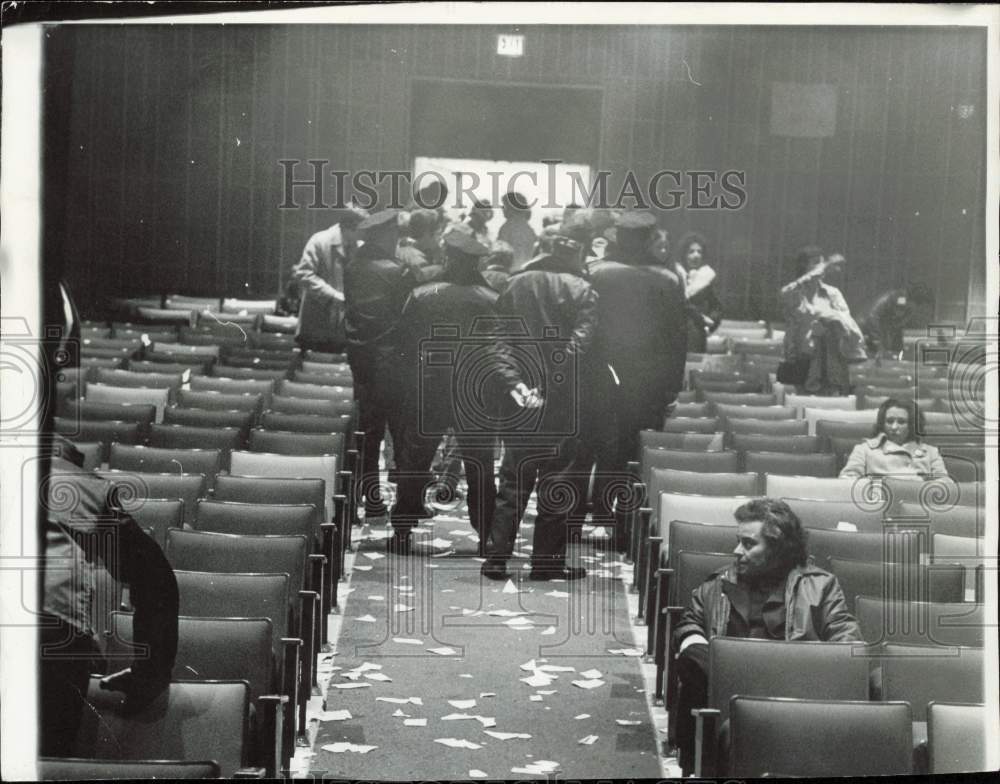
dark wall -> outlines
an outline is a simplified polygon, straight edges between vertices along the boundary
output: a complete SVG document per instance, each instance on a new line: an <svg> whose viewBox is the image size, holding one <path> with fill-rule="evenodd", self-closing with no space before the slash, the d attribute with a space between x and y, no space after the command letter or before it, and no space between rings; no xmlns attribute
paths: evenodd
<svg viewBox="0 0 1000 784"><path fill-rule="evenodd" d="M72 71L71 97L59 122L67 147L64 251L71 281L84 298L163 291L273 294L310 233L330 223L329 212L304 209L282 210L282 159L327 159L333 169L408 169L412 162L410 115L412 79L456 79L511 84L589 86L603 92L603 122L591 130L600 168L647 178L660 169L745 170L749 199L740 211L670 211L661 218L675 237L690 227L706 234L720 273L725 304L731 316L778 317L776 289L793 275L793 251L809 241L846 253L850 263L844 292L857 311L886 288L912 280L928 282L938 295L938 318L959 321L984 305L985 33L961 28L804 29L659 27L525 27L526 55L516 60L494 55L498 27L292 26L62 27ZM828 136L801 138L772 134L772 88L773 82L824 85L835 102Z"/></svg>

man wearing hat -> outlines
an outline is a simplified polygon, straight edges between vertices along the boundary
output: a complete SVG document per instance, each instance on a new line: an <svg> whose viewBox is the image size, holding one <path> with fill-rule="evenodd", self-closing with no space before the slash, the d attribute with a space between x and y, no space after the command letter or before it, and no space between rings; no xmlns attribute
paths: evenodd
<svg viewBox="0 0 1000 784"><path fill-rule="evenodd" d="M398 349L398 324L403 306L415 282L410 270L395 258L399 231L397 210L386 209L369 216L358 227L364 242L344 270L344 292L346 308L345 328L348 358L353 376L355 397L359 406L359 429L364 432L362 451L362 489L365 499L366 518L384 517L387 511L379 490L378 462L382 441L387 424L395 442L401 405L390 377L390 370Z"/></svg>
<svg viewBox="0 0 1000 784"><path fill-rule="evenodd" d="M481 244L490 247L491 241L487 225L493 216L493 208L489 201L481 199L477 199L462 225L470 229L475 239Z"/></svg>
<svg viewBox="0 0 1000 784"><path fill-rule="evenodd" d="M588 421L615 421L615 448L607 449L608 440L602 435L596 437L598 473L622 474L628 462L637 458L638 434L642 429L661 429L670 404L674 403L682 386L687 344L687 325L683 287L675 274L651 255L650 248L657 238L655 217L650 212L629 210L621 213L615 218L616 258L595 260L589 267L591 284L598 294L598 320L601 325L585 373L589 388L595 391L594 402L598 409Z"/></svg>
<svg viewBox="0 0 1000 784"><path fill-rule="evenodd" d="M560 484L573 459L580 427L577 403L580 379L578 372L591 345L596 329L597 296L586 278L584 244L565 234L553 237L551 252L535 257L513 276L497 303L498 314L508 320L508 331L497 343L497 371L523 415L508 415L504 431L506 452L502 468L492 532L487 543L487 559L481 570L489 579L505 579L518 524L537 476L538 504L532 555L531 579L579 579L586 575L584 568L566 566L567 514Z"/></svg>
<svg viewBox="0 0 1000 784"><path fill-rule="evenodd" d="M431 481L430 468L438 445L449 428L454 431L458 454L464 464L468 485L468 504L471 523L484 543L490 529L496 495L493 461L495 434L490 407L494 395L490 375L478 375L483 363L476 360L492 350L489 332L494 326L496 294L478 272L479 261L489 250L467 231L456 229L444 236L445 264L440 279L415 287L406 302L400 322L400 358L395 367L395 382L406 396L400 437L395 453L399 478L397 502L391 517L400 551L407 548L411 528L428 515L424 507L424 493Z"/></svg>
<svg viewBox="0 0 1000 784"><path fill-rule="evenodd" d="M364 210L354 206L342 211L335 223L309 238L299 262L293 269L293 279L297 285L301 298L299 309L299 321L296 340L303 348L332 353L342 353L345 344L344 323L344 267L358 248L358 226L369 214Z"/></svg>

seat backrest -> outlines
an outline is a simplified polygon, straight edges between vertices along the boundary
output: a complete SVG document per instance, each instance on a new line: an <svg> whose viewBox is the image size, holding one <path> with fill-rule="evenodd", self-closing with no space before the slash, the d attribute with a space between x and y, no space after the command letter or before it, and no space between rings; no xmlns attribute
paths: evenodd
<svg viewBox="0 0 1000 784"><path fill-rule="evenodd" d="M300 414L308 414L333 417L354 413L356 404L353 400L339 399L300 398L276 395L271 400L269 409L277 413Z"/></svg>
<svg viewBox="0 0 1000 784"><path fill-rule="evenodd" d="M181 499L145 499L128 512L138 525L154 538L162 549L165 545L166 535L167 530L171 528L181 528L184 523L185 514L184 503Z"/></svg>
<svg viewBox="0 0 1000 784"><path fill-rule="evenodd" d="M320 434L316 433L302 433L287 431L275 431L256 428L250 434L249 447L250 451L267 452L278 454L312 456L331 454L343 459L345 443L345 433Z"/></svg>
<svg viewBox="0 0 1000 784"><path fill-rule="evenodd" d="M213 366L212 377L216 377L237 380L254 380L277 381L286 377L288 371L283 369L260 369L252 367L241 367L225 364Z"/></svg>
<svg viewBox="0 0 1000 784"><path fill-rule="evenodd" d="M857 496L861 489L855 487L858 480L848 479L815 477L798 475L794 473L789 475L772 472L765 477L765 486L766 494L771 497L798 498L808 498L820 500L841 501L846 502Z"/></svg>
<svg viewBox="0 0 1000 784"><path fill-rule="evenodd" d="M836 575L843 589L848 607L853 612L857 596L868 596L890 601L928 601L941 603L962 602L964 596L965 568L952 564L935 565L929 566L910 563L875 563L839 558L834 556L828 560L830 571Z"/></svg>
<svg viewBox="0 0 1000 784"><path fill-rule="evenodd" d="M809 476L835 478L838 473L837 455L826 453L801 453L758 451L749 451L744 453L744 470L765 474L775 473L785 475L795 474Z"/></svg>
<svg viewBox="0 0 1000 784"><path fill-rule="evenodd" d="M96 758L148 760L187 759L210 759L217 762L223 777L230 777L247 763L250 748L249 729L249 687L245 681L174 682L165 693L148 706L135 713L123 709L124 694L100 689L99 678L91 677L86 699L89 709L85 711L76 744L78 754L88 754Z"/></svg>
<svg viewBox="0 0 1000 784"><path fill-rule="evenodd" d="M248 436L253 417L253 412L234 410L230 411L179 407L173 406L164 411L164 425L182 425L190 427L209 428L233 428L239 431L245 440Z"/></svg>
<svg viewBox="0 0 1000 784"><path fill-rule="evenodd" d="M950 456L946 455L943 458L948 476L957 482L976 482L983 481L986 477L985 466L983 461L978 461L965 457Z"/></svg>
<svg viewBox="0 0 1000 784"><path fill-rule="evenodd" d="M156 413L154 422L162 422L163 411L167 406L170 394L170 389L108 386L110 385L87 382L85 389L85 397L87 401L102 403L125 404L146 404L154 406Z"/></svg>
<svg viewBox="0 0 1000 784"><path fill-rule="evenodd" d="M175 570L180 598L179 615L208 618L223 617L254 618L267 618L272 622L274 646L283 638L288 636L290 591L288 574L271 573L230 573Z"/></svg>
<svg viewBox="0 0 1000 784"><path fill-rule="evenodd" d="M178 620L178 646L172 676L174 680L244 680L249 684L251 702L272 690L276 685L273 680L275 643L270 619L225 617L207 618L180 616ZM128 666L133 649L133 614L117 611L112 614L111 632L108 640L107 657L113 661L120 658L120 669Z"/></svg>
<svg viewBox="0 0 1000 784"><path fill-rule="evenodd" d="M859 533L878 535L883 531L883 520L882 511L877 507L866 506L850 501L835 501L789 498L782 498L797 515L805 527L813 529L834 529L843 528L850 533L850 529L838 525L842 522L854 525Z"/></svg>
<svg viewBox="0 0 1000 784"><path fill-rule="evenodd" d="M677 403L673 412L673 416L679 418L702 417L706 417L710 415L711 404L705 402L693 402L689 403Z"/></svg>
<svg viewBox="0 0 1000 784"><path fill-rule="evenodd" d="M835 421L862 425L867 423L869 435L874 426L877 412L873 410L846 410L812 407L807 407L802 410L802 416L809 424L809 434L817 434L818 421Z"/></svg>
<svg viewBox="0 0 1000 784"><path fill-rule="evenodd" d="M227 393L204 390L182 390L178 394L178 405L185 408L230 411L234 410L251 412L255 415L262 409L263 399L260 394L240 393Z"/></svg>
<svg viewBox="0 0 1000 784"><path fill-rule="evenodd" d="M841 643L752 639L746 638L714 637L709 644L709 674L708 707L721 710L724 721L728 713L730 698L734 695L804 699L810 698L836 700L867 700L869 695L869 659L857 654L861 645L851 642Z"/></svg>
<svg viewBox="0 0 1000 784"><path fill-rule="evenodd" d="M164 449L214 449L220 452L222 469L227 467L229 451L243 447L245 437L239 429L230 427L220 427L210 428L176 424L167 424L159 425L153 424L150 429L149 446Z"/></svg>
<svg viewBox="0 0 1000 784"><path fill-rule="evenodd" d="M751 473L709 473L657 468L651 470L649 484L650 498L656 498L661 491L666 491L707 496L752 496L759 493L759 475Z"/></svg>
<svg viewBox="0 0 1000 784"><path fill-rule="evenodd" d="M787 419L772 420L768 419L744 418L731 418L725 421L725 429L732 434L756 434L774 436L807 436L808 424L805 420Z"/></svg>
<svg viewBox="0 0 1000 784"><path fill-rule="evenodd" d="M719 403L715 405L716 415L728 421L733 419L746 418L772 420L791 420L796 418L794 408L783 406L765 406L731 405Z"/></svg>
<svg viewBox="0 0 1000 784"><path fill-rule="evenodd" d="M886 541L881 533L867 533L836 530L826 528L806 527L808 553L814 558L816 565L823 569L829 569L829 558L834 557L877 563L883 562L887 553Z"/></svg>
<svg viewBox="0 0 1000 784"><path fill-rule="evenodd" d="M283 505L266 505L229 501L202 500L198 503L196 529L205 532L247 535L298 535L311 537L320 530L317 524L318 516L316 508L309 504Z"/></svg>
<svg viewBox="0 0 1000 784"><path fill-rule="evenodd" d="M736 452L706 452L671 449L659 449L647 447L642 449L641 466L643 475L648 477L648 472L654 468L671 468L688 471L700 471L708 473L734 473L738 471L738 456Z"/></svg>
<svg viewBox="0 0 1000 784"><path fill-rule="evenodd" d="M737 451L796 453L807 454L821 452L821 446L819 438L815 436L803 435L774 435L752 434L735 434L731 435L730 448Z"/></svg>
<svg viewBox="0 0 1000 784"><path fill-rule="evenodd" d="M308 539L304 536L236 535L172 529L168 533L165 553L173 568L188 571L214 571L238 573L262 573L268 571L289 574L291 590L298 591L304 587L305 562Z"/></svg>
<svg viewBox="0 0 1000 784"><path fill-rule="evenodd" d="M81 420L59 417L53 417L53 431L63 435L74 441L89 442L98 442L105 446L102 450L102 459L107 459L108 447L111 443L138 444L141 440L140 424L132 422L85 420Z"/></svg>
<svg viewBox="0 0 1000 784"><path fill-rule="evenodd" d="M294 414L276 413L267 411L260 418L261 426L270 430L278 430L295 432L327 434L337 432L341 433L345 432L351 427L352 419L351 415L323 416L308 414Z"/></svg>
<svg viewBox="0 0 1000 784"><path fill-rule="evenodd" d="M90 421L117 421L139 424L144 431L148 428L155 418L156 412L155 406L148 404L119 404L96 402L85 400L72 400L67 402L64 411L61 415L69 419L76 419Z"/></svg>
<svg viewBox="0 0 1000 784"><path fill-rule="evenodd" d="M690 495L667 492L661 492L657 501L659 526L656 530L666 532L668 523L678 520L709 525L734 525L734 510L752 498L745 496L712 496ZM665 541L664 545L669 549L670 543Z"/></svg>
<svg viewBox="0 0 1000 784"><path fill-rule="evenodd" d="M170 357L176 361L182 361L186 359L195 359L199 361L208 361L214 363L220 356L220 347L206 337L197 344L182 343L166 341L155 341L152 345L152 352L158 356Z"/></svg>
<svg viewBox="0 0 1000 784"><path fill-rule="evenodd" d="M261 328L262 332L280 334L294 334L298 325L298 320L297 316L281 316L262 314Z"/></svg>
<svg viewBox="0 0 1000 784"><path fill-rule="evenodd" d="M881 669L882 699L890 701L908 701L912 707L914 721L926 721L926 709L929 702L940 700L952 700L956 702L981 703L984 698L984 660L982 648L968 647L964 648L908 645L888 643L882 646L879 661Z"/></svg>
<svg viewBox="0 0 1000 784"><path fill-rule="evenodd" d="M985 538L976 538L962 537L934 533L932 537L932 544L933 564L951 563L964 565L966 571L965 592L966 598L976 595L977 568L987 568L988 561L993 562L987 555Z"/></svg>
<svg viewBox="0 0 1000 784"><path fill-rule="evenodd" d="M957 505L950 507L937 507L932 494L928 499L929 509L918 503L901 503L898 507L900 517L929 518L932 532L954 536L973 538L985 536L987 518L985 507Z"/></svg>
<svg viewBox="0 0 1000 784"><path fill-rule="evenodd" d="M39 781L60 780L86 781L91 780L196 779L210 779L219 778L220 772L219 766L213 761L129 761L76 758L40 758L37 767Z"/></svg>
<svg viewBox="0 0 1000 784"><path fill-rule="evenodd" d="M692 592L708 579L714 573L732 566L734 561L731 547L727 547L726 551L713 553L712 552L686 551L677 550L670 554L675 569L674 578L671 584L671 597L676 598L677 606L689 606Z"/></svg>
<svg viewBox="0 0 1000 784"><path fill-rule="evenodd" d="M97 373L96 383L112 386L135 388L165 388L170 390L172 394L181 387L184 378L179 374L151 373L140 373L124 370L100 368Z"/></svg>
<svg viewBox="0 0 1000 784"><path fill-rule="evenodd" d="M230 501L254 504L285 504L292 505L305 504L312 505L317 511L317 519L322 520L321 516L325 509L325 480L316 478L296 478L226 475L218 477L212 500L221 501Z"/></svg>
<svg viewBox="0 0 1000 784"><path fill-rule="evenodd" d="M338 362L316 361L314 352L310 352L302 364L302 370L308 373L317 373L331 375L341 375L350 373L350 365L346 360Z"/></svg>
<svg viewBox="0 0 1000 784"><path fill-rule="evenodd" d="M340 387L351 387L353 384L353 376L349 371L345 373L319 372L308 372L300 370L293 373L294 383Z"/></svg>
<svg viewBox="0 0 1000 784"><path fill-rule="evenodd" d="M910 706L905 703L852 702L798 699L794 700L741 696L732 700L731 711L729 776L745 778L775 777L820 778L901 775L913 773L913 737Z"/></svg>
<svg viewBox="0 0 1000 784"><path fill-rule="evenodd" d="M866 418L860 421L839 421L823 418L817 420L814 426L807 425L814 433L822 438L829 438L833 437L853 439L857 443L863 439L871 437L875 421L873 416L869 422Z"/></svg>
<svg viewBox="0 0 1000 784"><path fill-rule="evenodd" d="M895 642L906 644L952 646L982 647L984 638L984 605L971 603L943 603L890 601L879 597L859 596L856 601L855 612L865 640L870 643Z"/></svg>
<svg viewBox="0 0 1000 784"><path fill-rule="evenodd" d="M185 358L146 350L141 361L133 360L129 361L129 370L139 373L154 373L177 374L188 377L206 374L212 362L212 358L198 357Z"/></svg>
<svg viewBox="0 0 1000 784"><path fill-rule="evenodd" d="M735 547L737 529L735 525L709 525L684 521L674 520L668 523L668 540L671 546L669 550L661 549L661 565L678 571L679 553L718 554L719 558ZM670 604L678 604L678 596L682 596L685 604L691 590L684 594L679 594L679 579L673 579L670 585ZM725 555L725 560L714 560L710 563L719 563L723 567L732 564L733 555ZM695 562L688 558L685 564L689 570Z"/></svg>
<svg viewBox="0 0 1000 784"><path fill-rule="evenodd" d="M978 772L985 771L987 767L988 729L986 707L982 705L933 702L927 707L928 773L935 774Z"/></svg>
<svg viewBox="0 0 1000 784"><path fill-rule="evenodd" d="M665 420L663 427L663 432L672 433L706 433L711 434L720 429L720 423L718 419L714 417L679 417L675 416Z"/></svg>
<svg viewBox="0 0 1000 784"><path fill-rule="evenodd" d="M283 379L277 386L276 392L282 396L330 399L340 398L345 399L353 399L353 389L349 386L327 385L295 382Z"/></svg>
<svg viewBox="0 0 1000 784"><path fill-rule="evenodd" d="M310 456L286 455L257 452L238 452L231 454L231 473L240 476L248 476L321 479L325 481L324 500L324 519L329 520L333 519L333 496L336 492L338 463L335 455Z"/></svg>
<svg viewBox="0 0 1000 784"><path fill-rule="evenodd" d="M761 393L764 384L758 379L724 380L716 380L692 375L692 383L694 387L703 393L718 392L734 394L755 393Z"/></svg>
<svg viewBox="0 0 1000 784"><path fill-rule="evenodd" d="M100 476L115 483L119 490L119 500L124 510L130 513L150 499L182 500L183 504L185 523L192 524L195 518L195 506L197 499L204 497L207 492L207 481L203 474L148 473L118 470L111 470L99 473Z"/></svg>
<svg viewBox="0 0 1000 784"><path fill-rule="evenodd" d="M277 300L255 300L233 299L222 299L222 312L229 314L251 313L252 314L273 314L277 305Z"/></svg>
<svg viewBox="0 0 1000 784"><path fill-rule="evenodd" d="M209 485L213 483L221 464L221 455L219 449L173 449L113 444L110 451L109 468L129 471L155 473L197 473L204 474Z"/></svg>
<svg viewBox="0 0 1000 784"><path fill-rule="evenodd" d="M273 396L274 380L235 379L210 376L206 377L191 378L191 391L211 391L230 395L242 395L247 394L260 395L265 402L269 402Z"/></svg>
<svg viewBox="0 0 1000 784"><path fill-rule="evenodd" d="M789 393L785 395L784 405L796 407L801 410L808 408L816 409L857 410L857 395L835 396L824 396L802 395Z"/></svg>
<svg viewBox="0 0 1000 784"><path fill-rule="evenodd" d="M704 399L714 407L718 404L736 406L764 406L769 407L777 405L777 397L772 393L738 393L712 392L704 392Z"/></svg>

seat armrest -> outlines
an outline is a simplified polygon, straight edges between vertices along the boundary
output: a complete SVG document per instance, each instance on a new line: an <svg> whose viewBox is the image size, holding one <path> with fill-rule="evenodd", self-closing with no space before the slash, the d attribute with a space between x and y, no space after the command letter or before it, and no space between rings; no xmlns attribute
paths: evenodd
<svg viewBox="0 0 1000 784"><path fill-rule="evenodd" d="M271 778L262 767L245 767L239 769L234 772L232 778L237 779L258 779Z"/></svg>
<svg viewBox="0 0 1000 784"><path fill-rule="evenodd" d="M259 761L263 764L264 778L278 778L282 765L282 732L285 707L289 700L288 695L281 695L263 695L258 699L259 735Z"/></svg>
<svg viewBox="0 0 1000 784"><path fill-rule="evenodd" d="M696 722L695 747L695 762L694 775L699 778L716 778L718 768L717 751L717 732L721 715L719 709L701 708L690 711Z"/></svg>

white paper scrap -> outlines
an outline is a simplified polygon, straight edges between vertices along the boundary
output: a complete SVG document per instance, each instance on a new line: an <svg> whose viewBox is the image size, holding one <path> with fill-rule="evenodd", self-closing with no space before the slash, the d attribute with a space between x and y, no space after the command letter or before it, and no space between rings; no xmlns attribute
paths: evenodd
<svg viewBox="0 0 1000 784"><path fill-rule="evenodd" d="M334 688L343 689L349 689L366 688L371 686L371 683L361 682L349 682L345 683L341 683L331 684Z"/></svg>
<svg viewBox="0 0 1000 784"><path fill-rule="evenodd" d="M636 720L616 719L616 723L621 726L638 726L642 723L640 720Z"/></svg>
<svg viewBox="0 0 1000 784"><path fill-rule="evenodd" d="M575 720L581 720L586 719L591 717L591 715L586 713L582 713L574 717Z"/></svg>
<svg viewBox="0 0 1000 784"><path fill-rule="evenodd" d="M414 645L423 645L423 641L418 639L410 638L395 637L391 640L399 644Z"/></svg>
<svg viewBox="0 0 1000 784"><path fill-rule="evenodd" d="M464 739L446 738L440 738L433 741L451 748L478 749L482 748L481 744L477 744Z"/></svg>
<svg viewBox="0 0 1000 784"><path fill-rule="evenodd" d="M570 666L566 666L545 664L535 668L540 672L552 673L553 672L574 672L576 667Z"/></svg>
<svg viewBox="0 0 1000 784"><path fill-rule="evenodd" d="M370 560L375 561L384 558L385 556L384 554L372 551L365 551L360 554L363 555Z"/></svg>
<svg viewBox="0 0 1000 784"><path fill-rule="evenodd" d="M420 727L427 726L427 718L408 718L404 720L404 726L415 726Z"/></svg>
<svg viewBox="0 0 1000 784"><path fill-rule="evenodd" d="M602 678L602 674L599 670L595 669L591 669L580 673L583 678L590 679L598 679Z"/></svg>
<svg viewBox="0 0 1000 784"><path fill-rule="evenodd" d="M595 735L588 735L578 741L579 745L592 745L597 741L599 736Z"/></svg>
<svg viewBox="0 0 1000 784"><path fill-rule="evenodd" d="M530 739L532 736L526 733L512 732L502 732L489 730L485 730L484 733L499 740L526 739Z"/></svg>
<svg viewBox="0 0 1000 784"><path fill-rule="evenodd" d="M506 625L512 628L519 628L517 627L526 628L533 627L534 623L530 619L523 617L515 617L502 622Z"/></svg>
<svg viewBox="0 0 1000 784"><path fill-rule="evenodd" d="M442 656L448 656L457 655L458 651L450 647L440 647L438 648L427 649L428 651L436 654Z"/></svg>
<svg viewBox="0 0 1000 784"><path fill-rule="evenodd" d="M551 685L554 679L554 678L543 673L537 673L533 675L519 680L534 688Z"/></svg>
<svg viewBox="0 0 1000 784"><path fill-rule="evenodd" d="M470 769L468 773L470 779L481 778L488 778L488 774L480 770L476 769Z"/></svg>
<svg viewBox="0 0 1000 784"><path fill-rule="evenodd" d="M535 693L545 696L549 696L557 693L557 690L552 689L548 690L540 690Z"/></svg>
<svg viewBox="0 0 1000 784"><path fill-rule="evenodd" d="M372 673L366 673L365 678L375 681L384 682L390 682L393 680L391 678L383 673L377 672Z"/></svg>
<svg viewBox="0 0 1000 784"><path fill-rule="evenodd" d="M487 615L498 617L511 617L528 615L527 611L513 611L505 609L498 609L496 610L490 610Z"/></svg>
<svg viewBox="0 0 1000 784"><path fill-rule="evenodd" d="M393 608L394 612L406 612L413 611L415 607L404 604L398 603Z"/></svg>
<svg viewBox="0 0 1000 784"><path fill-rule="evenodd" d="M462 710L468 709L476 706L476 699L467 699L465 700L448 700L448 703L457 709Z"/></svg>
<svg viewBox="0 0 1000 784"><path fill-rule="evenodd" d="M589 679L587 680L576 680L572 682L574 685L584 689L593 689L604 685L605 681L598 679Z"/></svg>
<svg viewBox="0 0 1000 784"><path fill-rule="evenodd" d="M502 593L509 594L516 594L518 591L517 587L512 580L508 580L503 589L502 588Z"/></svg>
<svg viewBox="0 0 1000 784"><path fill-rule="evenodd" d="M394 717L409 717L409 714L405 713L402 709L398 709L391 715Z"/></svg>
<svg viewBox="0 0 1000 784"><path fill-rule="evenodd" d="M638 657L643 655L644 651L640 648L627 648L623 649L608 649L608 653L615 655L621 655L629 657Z"/></svg>
<svg viewBox="0 0 1000 784"><path fill-rule="evenodd" d="M548 626L545 630L541 632L541 635L554 635L556 631L556 626Z"/></svg>
<svg viewBox="0 0 1000 784"><path fill-rule="evenodd" d="M342 710L324 711L320 713L318 717L320 722L333 721L345 721L353 718L349 710L344 709Z"/></svg>
<svg viewBox="0 0 1000 784"><path fill-rule="evenodd" d="M567 598L570 596L569 592L564 591L560 591L552 590L544 595L549 596L556 598Z"/></svg>
<svg viewBox="0 0 1000 784"><path fill-rule="evenodd" d="M373 567L369 565L363 565L355 563L351 569L362 571L369 571L373 569ZM343 592L343 589L340 590Z"/></svg>
<svg viewBox="0 0 1000 784"><path fill-rule="evenodd" d="M473 716L474 718L479 721L481 725L485 728L491 728L496 726L496 720L492 717L488 717L480 715Z"/></svg>
<svg viewBox="0 0 1000 784"><path fill-rule="evenodd" d="M421 706L423 705L422 698L418 697L413 697L403 698L378 696L375 701L381 701L396 704L411 704Z"/></svg>
<svg viewBox="0 0 1000 784"><path fill-rule="evenodd" d="M359 622L374 623L378 621L373 615L368 614L360 616L354 619Z"/></svg>
<svg viewBox="0 0 1000 784"><path fill-rule="evenodd" d="M428 543L435 548L444 549L452 546L453 544L452 540L450 540L439 538L435 538Z"/></svg>
<svg viewBox="0 0 1000 784"><path fill-rule="evenodd" d="M479 694L479 698L481 698L496 697L496 693L492 692L482 692Z"/></svg>
<svg viewBox="0 0 1000 784"><path fill-rule="evenodd" d="M385 597L382 595L369 595L367 598L372 601L385 601Z"/></svg>
<svg viewBox="0 0 1000 784"><path fill-rule="evenodd" d="M452 713L442 717L441 720L444 721L467 720L473 720L475 716L465 713Z"/></svg>
<svg viewBox="0 0 1000 784"><path fill-rule="evenodd" d="M530 695L529 700L533 702L541 702L544 698L540 695L536 694L531 696Z"/></svg>
<svg viewBox="0 0 1000 784"><path fill-rule="evenodd" d="M348 742L336 742L338 743L329 744L322 746L322 750L334 753L341 753L352 752L365 754L379 747L372 745L353 744Z"/></svg>

